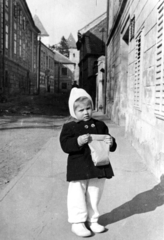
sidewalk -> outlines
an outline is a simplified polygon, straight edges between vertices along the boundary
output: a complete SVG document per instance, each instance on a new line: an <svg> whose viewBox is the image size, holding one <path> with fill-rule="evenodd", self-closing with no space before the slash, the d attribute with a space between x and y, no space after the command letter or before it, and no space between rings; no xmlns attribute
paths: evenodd
<svg viewBox="0 0 164 240"><path fill-rule="evenodd" d="M74 240L79 238L70 232L70 225L67 221L67 213L66 204L67 188L68 184L65 179L66 159L67 156L61 151L58 139L54 137L50 139L44 147L25 168L8 186L0 195L0 240ZM100 205L101 218L99 222L107 227L106 233L93 235L90 239L133 240L164 240L164 190L151 173L146 169L137 153L124 136L124 129L111 122L103 115L95 113L96 118L104 120L109 127L110 132L116 139L118 146L117 150L111 154L111 162L114 170L115 176L112 180L106 181L104 193Z"/></svg>

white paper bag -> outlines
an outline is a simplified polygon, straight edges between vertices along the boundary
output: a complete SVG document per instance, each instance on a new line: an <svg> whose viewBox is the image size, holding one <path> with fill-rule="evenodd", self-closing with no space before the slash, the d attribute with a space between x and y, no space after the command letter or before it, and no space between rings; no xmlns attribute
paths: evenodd
<svg viewBox="0 0 164 240"><path fill-rule="evenodd" d="M88 144L91 151L91 156L95 166L99 166L108 165L110 163L109 156L109 143L104 142L106 135L97 135L92 134L91 136L90 134L91 140Z"/></svg>

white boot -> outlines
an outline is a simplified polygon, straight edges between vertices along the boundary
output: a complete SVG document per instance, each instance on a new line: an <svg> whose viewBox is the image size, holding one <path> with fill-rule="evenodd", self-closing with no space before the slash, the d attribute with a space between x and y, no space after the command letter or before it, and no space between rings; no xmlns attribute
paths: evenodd
<svg viewBox="0 0 164 240"><path fill-rule="evenodd" d="M72 225L72 232L76 234L78 236L83 237L87 237L92 235L92 233L86 228L84 223L75 223L73 224Z"/></svg>
<svg viewBox="0 0 164 240"><path fill-rule="evenodd" d="M105 227L101 225L96 222L92 222L88 223L88 225L92 232L96 233L100 233L105 231Z"/></svg>

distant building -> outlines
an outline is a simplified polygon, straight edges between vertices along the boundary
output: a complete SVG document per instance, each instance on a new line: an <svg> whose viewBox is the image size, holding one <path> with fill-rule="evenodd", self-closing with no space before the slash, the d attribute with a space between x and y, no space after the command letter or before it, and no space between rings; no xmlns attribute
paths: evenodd
<svg viewBox="0 0 164 240"><path fill-rule="evenodd" d="M78 67L79 61L79 51L78 51L76 46L76 42L72 34L70 34L67 40L68 45L69 49L69 59L73 62L75 63L74 77L74 81L78 84L79 84L79 65Z"/></svg>
<svg viewBox="0 0 164 240"><path fill-rule="evenodd" d="M39 39L38 40L39 44L38 53L38 62L40 71L39 75L40 91L43 92L69 92L75 79L75 72L78 60L78 53L76 47L76 43L71 33L68 39L69 51L69 58L66 57L57 51L53 49L53 50L49 48L49 35L46 30L38 16L34 15L34 20L36 25L40 31Z"/></svg>
<svg viewBox="0 0 164 240"><path fill-rule="evenodd" d="M40 31L40 35L39 36L41 40L44 45L49 46L49 35L46 30L41 21L37 15L34 15L33 19L34 19L35 24Z"/></svg>
<svg viewBox="0 0 164 240"><path fill-rule="evenodd" d="M40 92L54 92L54 72L55 71L54 64L54 52L41 42L40 41L41 46L40 47Z"/></svg>
<svg viewBox="0 0 164 240"><path fill-rule="evenodd" d="M55 69L55 88L54 86L55 92L68 92L70 91L72 87L72 83L74 82L74 75L75 67L75 63L73 62L69 59L60 53L54 50Z"/></svg>
<svg viewBox="0 0 164 240"><path fill-rule="evenodd" d="M79 86L85 89L92 97L94 103L95 105L96 95L96 76L98 69L97 65L98 61L97 61L99 57L105 55L105 51L106 31L106 24L107 22L106 13L104 13L93 21L80 30L78 31L78 35L77 48L80 52L79 68L80 68Z"/></svg>
<svg viewBox="0 0 164 240"><path fill-rule="evenodd" d="M41 21L37 15L35 15L34 18L35 25L37 26L40 31L40 33L38 37L38 76L39 88L41 93L46 92L54 92L54 70L55 72L54 65L54 54L53 50L48 47L49 45L49 35L46 30Z"/></svg>
<svg viewBox="0 0 164 240"><path fill-rule="evenodd" d="M36 92L37 88L37 39L39 32L38 28L36 27L28 7L25 0L15 0L11 1L7 0L0 1L0 93L10 94L16 92L28 93L32 92Z"/></svg>

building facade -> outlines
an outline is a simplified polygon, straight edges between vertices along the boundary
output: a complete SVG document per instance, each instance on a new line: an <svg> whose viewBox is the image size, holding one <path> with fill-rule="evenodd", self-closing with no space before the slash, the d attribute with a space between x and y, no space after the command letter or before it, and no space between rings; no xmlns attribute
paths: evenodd
<svg viewBox="0 0 164 240"><path fill-rule="evenodd" d="M55 69L54 64L54 52L49 48L41 42L40 43L40 62L39 60L40 68L39 66L40 72L40 81L39 79L40 85L40 91L41 93L48 92L55 92L54 85L54 73Z"/></svg>
<svg viewBox="0 0 164 240"><path fill-rule="evenodd" d="M97 61L100 56L105 55L105 51L106 31L106 13L104 13L93 21L87 25L82 29L78 31L78 35L77 48L80 52L79 69L80 67L79 86L85 89L92 97L95 106L96 96L96 75L97 71L94 66L97 66Z"/></svg>
<svg viewBox="0 0 164 240"><path fill-rule="evenodd" d="M0 0L0 90L2 94L11 94L16 92L27 93L37 92L37 38L39 31L35 25L28 7L25 0L15 0L11 1L7 0Z"/></svg>
<svg viewBox="0 0 164 240"><path fill-rule="evenodd" d="M107 76L106 108L108 114L113 121L125 127L126 133L129 137L133 145L137 150L148 168L159 178L164 172L164 79L163 75L164 69L164 60L163 62L164 50L164 2L160 0L120 0L113 1L108 0L107 14L108 22L107 53L107 66L106 70Z"/></svg>
<svg viewBox="0 0 164 240"><path fill-rule="evenodd" d="M57 51L54 50L54 57L55 63L54 61L55 66L54 75L55 87L54 85L55 92L60 92L67 93L71 90L72 86L72 84L74 81L75 63L73 62L69 59Z"/></svg>
<svg viewBox="0 0 164 240"><path fill-rule="evenodd" d="M78 51L76 46L76 42L72 34L70 34L67 40L69 51L69 59L73 62L75 63L74 78L74 82L75 80L76 84L79 84L79 64L78 66L79 62L79 51Z"/></svg>

